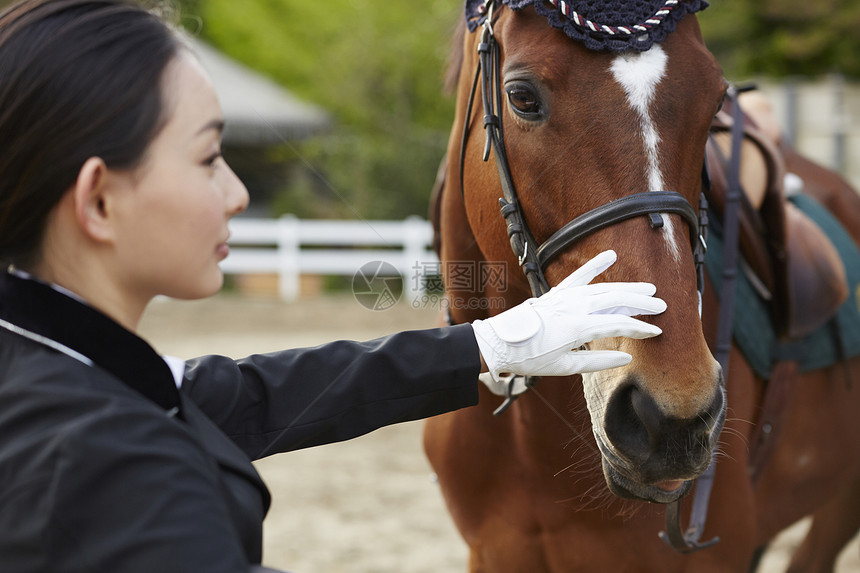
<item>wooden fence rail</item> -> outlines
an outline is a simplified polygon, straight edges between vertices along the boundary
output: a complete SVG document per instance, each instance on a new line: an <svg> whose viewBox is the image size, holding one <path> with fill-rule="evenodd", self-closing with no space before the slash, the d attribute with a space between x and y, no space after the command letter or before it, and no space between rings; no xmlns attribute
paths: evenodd
<svg viewBox="0 0 860 573"><path fill-rule="evenodd" d="M296 300L300 293L300 278L302 274L354 276L365 264L378 261L389 263L399 271L403 279L404 294L413 300L423 294L421 275L427 270L438 266L438 259L431 248L433 232L430 223L416 216L400 221L304 220L289 215L276 219L236 218L230 222L230 237L231 255L220 264L225 274L274 273L278 275L280 296L287 301Z"/></svg>

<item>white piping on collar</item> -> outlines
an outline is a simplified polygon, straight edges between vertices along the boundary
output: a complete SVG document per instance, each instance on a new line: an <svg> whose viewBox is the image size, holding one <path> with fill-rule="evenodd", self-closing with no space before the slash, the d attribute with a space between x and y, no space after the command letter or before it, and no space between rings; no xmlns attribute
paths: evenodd
<svg viewBox="0 0 860 573"><path fill-rule="evenodd" d="M13 275L23 279L42 283L50 287L54 290L88 306L90 306L85 299L68 289L55 283L43 281L24 271L16 268L14 266L10 266L7 271Z"/></svg>
<svg viewBox="0 0 860 573"><path fill-rule="evenodd" d="M58 342L20 327L0 318L0 326L12 332L58 351L88 366L93 367L94 363L90 358ZM170 369L177 389L181 389L186 365L185 361L177 357L162 355L161 357ZM56 291L84 304L88 304L83 298L62 286L52 283L44 283ZM30 274L14 267L9 267L8 272L22 279L42 282Z"/></svg>
<svg viewBox="0 0 860 573"><path fill-rule="evenodd" d="M89 366L94 366L94 362L88 357L62 344L51 339L25 329L4 320L0 318L0 326L14 333L49 347L62 353Z"/></svg>
<svg viewBox="0 0 860 573"><path fill-rule="evenodd" d="M62 344L47 337L32 332L0 318L0 327L4 328L16 334L53 349L74 359L90 367L94 367L95 363L88 357ZM179 358L166 355L162 355L161 357L169 367L177 389L181 389L186 365L185 361Z"/></svg>

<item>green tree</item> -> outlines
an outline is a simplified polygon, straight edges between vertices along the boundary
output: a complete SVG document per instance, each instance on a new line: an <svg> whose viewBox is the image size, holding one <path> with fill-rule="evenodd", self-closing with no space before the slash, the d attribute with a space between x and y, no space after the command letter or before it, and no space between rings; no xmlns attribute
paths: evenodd
<svg viewBox="0 0 860 573"><path fill-rule="evenodd" d="M185 0L183 25L232 57L275 79L300 96L329 109L338 124L332 133L303 144L297 150L303 162L310 162L324 181L302 178L298 185L291 184L277 204L283 209L303 211L296 199L315 195L331 209L334 216L401 217L410 214L424 215L435 172L447 144L448 131L453 117L453 101L442 94L442 75L453 29L461 12L460 0L431 0L421 3L380 3L369 0L331 0L324 2L301 2L297 0ZM281 151L286 159L295 150Z"/></svg>
<svg viewBox="0 0 860 573"><path fill-rule="evenodd" d="M700 15L700 20L706 42L731 77L760 74L778 77L790 75L817 75L834 72L857 78L860 73L860 4L856 0L713 0L710 7Z"/></svg>

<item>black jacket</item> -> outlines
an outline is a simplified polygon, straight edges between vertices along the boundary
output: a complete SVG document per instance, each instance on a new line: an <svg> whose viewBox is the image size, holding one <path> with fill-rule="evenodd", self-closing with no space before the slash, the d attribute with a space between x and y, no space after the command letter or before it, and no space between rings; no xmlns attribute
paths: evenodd
<svg viewBox="0 0 860 573"><path fill-rule="evenodd" d="M0 272L0 571L7 573L52 572L122 573L243 572L262 559L262 522L270 502L269 493L250 461L270 454L348 439L392 423L426 417L477 403L478 350L470 325L402 333L368 342L337 342L310 349L291 350L237 360L212 355L189 361L180 392L165 362L144 341L92 308L38 282Z"/></svg>

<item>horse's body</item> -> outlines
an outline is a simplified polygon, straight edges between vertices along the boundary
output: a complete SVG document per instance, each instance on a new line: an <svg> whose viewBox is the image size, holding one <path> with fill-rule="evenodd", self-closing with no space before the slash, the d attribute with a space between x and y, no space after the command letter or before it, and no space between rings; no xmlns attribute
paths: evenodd
<svg viewBox="0 0 860 573"><path fill-rule="evenodd" d="M428 420L424 443L454 520L470 549L471 572L747 571L757 551L777 533L805 515L816 514L809 544L798 554L803 571L823 571L860 524L860 380L848 387L843 364L801 376L786 412L786 424L770 462L753 486L747 470L748 444L757 416L763 385L734 348L725 385L728 402L705 538L720 536L718 546L681 556L658 540L657 533L664 528L664 505L619 499L610 493L665 503L687 492L685 484L703 472L715 446L724 404L720 372L707 345L714 345L718 304L710 284L705 290L703 319L699 321L694 266L685 222L673 214L661 230L650 229L644 217L616 224L577 242L549 264L545 274L552 285L597 253L612 247L620 259L600 280L654 282L670 310L653 320L665 333L651 341L609 340L591 347L625 349L635 357L628 367L582 378L544 379L500 417L491 415L500 399L484 391L479 406ZM663 43L641 53L591 52L547 24L546 19L529 8L518 11L501 9L493 28L502 50L502 79L512 105L502 105L507 152L526 218L538 243L578 215L609 201L636 192L667 189L680 192L695 206L699 194L701 167L711 118L719 107L724 88L719 67L704 46L694 15L687 15ZM441 257L447 271L451 262L505 262L508 282L448 289L451 319L459 324L500 311L496 304L475 305L475 299L501 301L509 307L531 296L498 213L499 177L495 165L480 160L484 134L480 128L469 132L461 190L459 152L480 34L465 34L457 97L457 114L448 150L448 166L438 211ZM860 224L849 217L845 223L856 240ZM481 123L479 105L467 121ZM860 374L860 361L853 360L850 372Z"/></svg>

